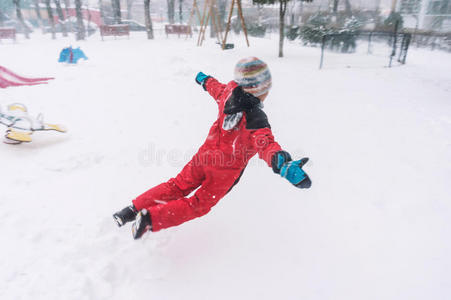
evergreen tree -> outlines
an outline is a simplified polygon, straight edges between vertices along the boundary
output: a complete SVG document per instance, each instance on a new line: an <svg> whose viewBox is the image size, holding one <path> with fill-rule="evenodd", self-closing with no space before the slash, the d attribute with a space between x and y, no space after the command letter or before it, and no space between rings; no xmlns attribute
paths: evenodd
<svg viewBox="0 0 451 300"><path fill-rule="evenodd" d="M302 28L300 32L300 36L303 41L305 45L310 44L317 44L321 43L324 35L332 33L332 29L331 24L332 20L330 15L325 15L318 13L313 15L308 19L306 23Z"/></svg>
<svg viewBox="0 0 451 300"><path fill-rule="evenodd" d="M395 27L396 23L398 23L398 30L402 29L403 25L403 18L401 14L397 12L391 12L389 16L384 21L383 26L384 24L384 29L388 31L393 31Z"/></svg>
<svg viewBox="0 0 451 300"><path fill-rule="evenodd" d="M317 45L323 43L323 37L327 35L327 47L332 50L347 53L354 52L356 48L356 39L359 31L364 23L354 16L348 17L342 20L332 21L334 15L318 13L311 16L301 30L300 36L305 45Z"/></svg>

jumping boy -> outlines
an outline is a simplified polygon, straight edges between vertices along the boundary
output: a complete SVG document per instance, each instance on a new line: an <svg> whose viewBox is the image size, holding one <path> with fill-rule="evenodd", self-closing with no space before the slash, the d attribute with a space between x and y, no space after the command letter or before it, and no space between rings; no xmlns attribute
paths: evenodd
<svg viewBox="0 0 451 300"><path fill-rule="evenodd" d="M128 222L135 221L132 226L132 232L134 239L139 239L147 231L155 232L169 227L176 226L185 222L204 215L237 184L249 160L256 154L272 168L274 172L281 175L298 188L307 188L311 187L311 181L302 168L309 158L293 161L289 153L283 150L278 143L274 140L266 114L262 111L262 102L266 99L272 84L270 71L265 63L256 57L250 57L241 60L237 63L234 74L235 79L227 84L223 84L199 71L195 79L215 100L219 108L218 118L212 126L206 140L192 159L176 177L149 190L132 201L131 205L112 215L120 227ZM195 190L197 191L190 197L186 197Z"/></svg>

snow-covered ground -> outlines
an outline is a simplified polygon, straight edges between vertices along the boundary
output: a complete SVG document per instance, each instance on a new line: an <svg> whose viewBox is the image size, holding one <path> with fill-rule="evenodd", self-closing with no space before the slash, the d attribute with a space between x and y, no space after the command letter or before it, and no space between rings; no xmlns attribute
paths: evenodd
<svg viewBox="0 0 451 300"><path fill-rule="evenodd" d="M53 40L35 33L29 41L21 39L17 44L3 42L0 46L0 65L30 77L55 76L48 85L1 89L0 106L15 102L25 103L32 114L43 112L47 122L64 124L70 131L65 135L54 132L33 134L33 143L15 146L0 144L0 299L217 299L400 300L451 299L451 58L449 53L410 51L407 65L389 69L378 63L365 65L360 55L326 55L325 69L318 71L319 50L286 43L284 59L277 58L277 39L251 39L251 48L244 47L242 37L235 37L236 49L223 52L210 40L201 48L195 46L196 37L189 39L160 36L149 42L143 34L102 42L97 35L80 44L70 39ZM305 168L314 182L310 190L297 190L256 158L252 160L239 184L207 215L178 227L147 235L137 242L132 239L129 226L118 229L110 216L147 189L175 175L203 141L217 113L217 105L193 80L198 70L213 75L224 82L232 79L234 63L239 59L250 55L259 57L269 64L273 77L273 88L264 106L279 144L297 158L308 156L311 160ZM75 66L57 64L59 51L70 44L81 47L90 59ZM359 63L347 69L338 63L345 59Z"/></svg>

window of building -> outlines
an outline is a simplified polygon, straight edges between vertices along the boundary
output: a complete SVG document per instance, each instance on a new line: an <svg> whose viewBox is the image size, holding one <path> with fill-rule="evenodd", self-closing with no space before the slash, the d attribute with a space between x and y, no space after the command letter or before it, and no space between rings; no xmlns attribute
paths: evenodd
<svg viewBox="0 0 451 300"><path fill-rule="evenodd" d="M400 12L403 14L418 14L420 10L421 6L421 0L401 0L400 3Z"/></svg>
<svg viewBox="0 0 451 300"><path fill-rule="evenodd" d="M434 15L451 15L451 0L431 0L428 5L427 14Z"/></svg>

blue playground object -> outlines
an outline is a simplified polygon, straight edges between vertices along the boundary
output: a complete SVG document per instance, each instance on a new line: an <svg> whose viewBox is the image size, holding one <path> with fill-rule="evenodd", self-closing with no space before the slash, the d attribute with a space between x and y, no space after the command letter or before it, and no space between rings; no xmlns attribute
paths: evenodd
<svg viewBox="0 0 451 300"><path fill-rule="evenodd" d="M72 64L77 64L78 60L82 58L86 60L88 59L84 53L80 48L81 47L75 48L75 49L70 46L71 47L64 48L60 53L59 59L58 62L64 62Z"/></svg>

